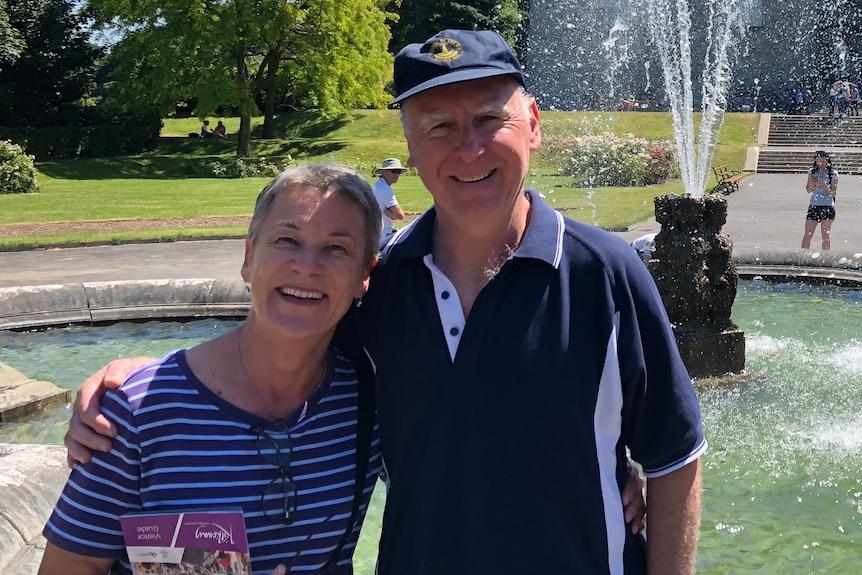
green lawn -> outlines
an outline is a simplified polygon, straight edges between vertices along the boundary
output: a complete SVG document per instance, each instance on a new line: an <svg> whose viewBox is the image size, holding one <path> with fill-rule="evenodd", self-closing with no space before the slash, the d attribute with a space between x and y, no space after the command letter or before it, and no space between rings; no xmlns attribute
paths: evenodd
<svg viewBox="0 0 862 575"><path fill-rule="evenodd" d="M210 173L211 162L232 162L236 140L187 138L189 132L199 132L201 122L195 118L165 120L159 148L151 153L124 157L37 162L41 193L21 195L0 195L0 224L129 218L133 219L250 214L257 194L267 182L266 178L226 179L192 176ZM278 140L251 140L251 155L280 163L291 161L333 161L348 164L372 180L371 171L384 157L395 156L407 160L407 147L396 110L359 110L347 117L327 120L308 112L279 116L275 123ZM654 196L683 192L679 180L651 187L586 189L574 186L574 179L558 176L554 168L535 155L526 185L541 192L550 203L573 218L611 229L625 228L651 217ZM652 139L671 139L673 135L670 116L664 113L602 113L542 112L543 133L630 133ZM230 234L241 234L243 229L200 229L52 237L0 238L0 248L46 245L79 241L118 241ZM757 114L727 114L713 164L726 163L732 169L742 169L746 148L756 142ZM404 176L395 187L400 202L407 212L421 212L432 203L419 178L412 172ZM230 135L238 129L239 118L222 118ZM253 139L261 134L262 117L252 120ZM212 126L220 118L211 117Z"/></svg>

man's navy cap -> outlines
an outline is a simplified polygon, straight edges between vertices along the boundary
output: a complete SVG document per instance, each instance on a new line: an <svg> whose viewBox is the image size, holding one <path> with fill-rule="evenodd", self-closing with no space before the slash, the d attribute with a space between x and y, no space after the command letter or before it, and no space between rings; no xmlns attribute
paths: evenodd
<svg viewBox="0 0 862 575"><path fill-rule="evenodd" d="M449 84L508 74L525 87L525 79L519 62L505 40L497 32L489 31L445 30L428 39L424 44L410 44L403 48L394 59L394 78L396 97L389 105L398 103L425 90Z"/></svg>

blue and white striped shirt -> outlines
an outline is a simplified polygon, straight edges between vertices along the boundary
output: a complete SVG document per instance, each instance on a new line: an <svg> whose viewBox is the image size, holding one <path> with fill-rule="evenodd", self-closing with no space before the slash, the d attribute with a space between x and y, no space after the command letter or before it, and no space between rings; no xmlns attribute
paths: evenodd
<svg viewBox="0 0 862 575"><path fill-rule="evenodd" d="M282 465L289 456L289 468L297 487L295 520L288 526L279 517L285 498L279 467L263 458L257 448L273 453L272 441L257 442L259 427L278 439L278 431L260 418L229 404L203 385L190 370L182 350L134 373L121 388L104 396L103 411L117 426L118 432L111 453L96 453L90 464L76 465L43 533L57 547L79 555L116 559L111 574L131 573L118 518L130 512L203 508L243 508L254 574L268 574L279 564L291 565L291 573L317 573L328 560L348 526L354 495L358 383L352 363L338 352L332 354L324 385L310 398L302 419L287 422L291 453L282 452ZM338 560L337 574L352 573L351 559L368 502L382 465L376 426L360 517Z"/></svg>

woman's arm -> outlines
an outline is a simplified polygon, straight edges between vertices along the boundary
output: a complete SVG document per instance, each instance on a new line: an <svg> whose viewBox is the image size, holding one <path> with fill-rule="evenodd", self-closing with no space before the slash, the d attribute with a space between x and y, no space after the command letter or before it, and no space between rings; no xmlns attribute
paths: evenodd
<svg viewBox="0 0 862 575"><path fill-rule="evenodd" d="M64 550L48 542L39 568L38 575L106 575L115 561L111 559L89 557L76 554Z"/></svg>
<svg viewBox="0 0 862 575"><path fill-rule="evenodd" d="M815 178L809 173L806 185L806 192L810 194L811 192L812 194L814 190L818 182L819 181Z"/></svg>

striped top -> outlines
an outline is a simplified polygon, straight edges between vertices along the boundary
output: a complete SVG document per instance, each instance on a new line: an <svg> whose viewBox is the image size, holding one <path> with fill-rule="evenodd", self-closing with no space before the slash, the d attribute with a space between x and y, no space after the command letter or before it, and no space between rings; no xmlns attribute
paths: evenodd
<svg viewBox="0 0 862 575"><path fill-rule="evenodd" d="M111 574L131 574L118 518L128 512L206 508L243 508L254 575L269 574L280 562L291 567L290 573L316 573L326 564L345 530L351 513L354 493L358 382L352 363L333 349L323 385L312 395L305 410L279 427L226 402L203 385L190 370L183 349L132 374L121 388L104 396L103 411L119 429L111 453L96 453L90 464L76 465L43 533L57 547L79 555L116 559ZM376 426L359 520L338 559L337 574L352 574L351 559L368 502L382 465ZM284 490L275 450L281 447L281 463L292 475L297 488ZM283 520L286 490L289 510L296 506L295 518L289 526ZM258 440L261 427L269 437Z"/></svg>

